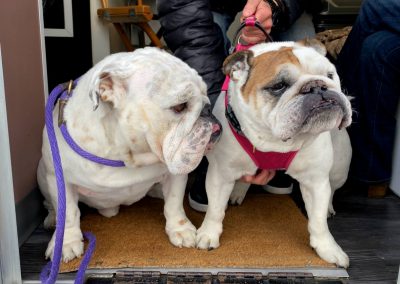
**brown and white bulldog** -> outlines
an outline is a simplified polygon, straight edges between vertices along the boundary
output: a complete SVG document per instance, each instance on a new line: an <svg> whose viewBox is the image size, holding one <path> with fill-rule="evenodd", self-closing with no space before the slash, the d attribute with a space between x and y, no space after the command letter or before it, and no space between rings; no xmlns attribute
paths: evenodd
<svg viewBox="0 0 400 284"><path fill-rule="evenodd" d="M325 56L325 48L316 41L305 41L301 43L289 42L280 42L259 44L246 51L239 51L228 57L224 63L223 70L230 78L227 99L223 91L216 103L213 112L222 124L224 131L219 142L213 151L207 154L209 165L206 180L206 188L208 199L208 209L204 220L197 232L196 240L198 248L207 249L216 248L220 245L219 238L223 230L222 223L226 206L230 197L232 203L241 203L250 185L236 181L242 176L256 173L258 167L248 152L274 152L287 153L284 163L287 173L299 182L308 216L308 227L310 235L310 244L322 259L343 267L348 267L349 263L348 257L336 242L328 229L327 220L328 211L334 212L332 207L328 209L333 191L343 185L347 178L351 154L351 146L345 127L349 126L352 120L352 109L348 98L342 93L339 78L334 67ZM235 135L245 136L251 145L251 150L242 147Z"/></svg>
<svg viewBox="0 0 400 284"><path fill-rule="evenodd" d="M55 129L62 161L66 186L66 222L62 253L64 262L82 255L83 247L78 200L96 209L104 216L111 217L118 213L120 205L129 205L143 198L155 184L161 184L165 203L166 232L174 246L194 247L196 229L186 216L182 205L187 179L187 174L197 167L205 152L217 138L220 129L216 121L208 116L201 116L202 109L209 101L206 95L206 86L196 71L177 58L162 50L148 47L127 53L116 53L105 58L80 78L61 115L72 138L84 150L98 157L122 161L126 167L112 167L96 163L81 156L74 152L63 137L58 127ZM56 221L57 199L56 181L46 128L43 133L42 157L38 167L37 175L40 188L45 198L45 205L49 213L44 223L45 227L53 227ZM52 258L55 240L53 235L46 252L46 256ZM52 115L55 122L59 116L58 105Z"/></svg>

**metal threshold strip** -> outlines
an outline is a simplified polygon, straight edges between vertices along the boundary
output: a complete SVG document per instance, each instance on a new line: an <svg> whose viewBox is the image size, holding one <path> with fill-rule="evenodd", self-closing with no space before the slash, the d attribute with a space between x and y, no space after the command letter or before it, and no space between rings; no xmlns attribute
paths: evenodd
<svg viewBox="0 0 400 284"><path fill-rule="evenodd" d="M311 283L345 283L349 276L346 270L341 268L305 268L256 268L252 269L248 268L176 268L144 267L142 268L110 269L88 269L86 273L88 284L95 284L100 283L104 284L111 283L115 284L122 283L158 283L163 284L182 283L203 283L207 284L232 283ZM56 283L65 284L74 283L74 273L69 273L64 275L63 279L59 279ZM36 284L41 282L38 280L32 280L24 279L23 284Z"/></svg>

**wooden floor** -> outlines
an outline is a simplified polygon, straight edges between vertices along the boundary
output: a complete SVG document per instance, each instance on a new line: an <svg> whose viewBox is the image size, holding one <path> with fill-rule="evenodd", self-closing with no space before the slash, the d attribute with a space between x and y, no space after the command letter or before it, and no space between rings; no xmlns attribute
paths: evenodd
<svg viewBox="0 0 400 284"><path fill-rule="evenodd" d="M335 194L334 205L337 214L328 221L330 229L336 240L350 257L350 266L347 272L351 278L345 283L397 283L400 261L400 198L390 192L384 199L375 199L367 198L365 192L354 189L341 189ZM22 273L23 279L38 279L38 275L41 268L46 262L43 258L43 254L51 234L39 227L20 249ZM295 189L292 195L299 207L304 208L298 190Z"/></svg>
<svg viewBox="0 0 400 284"><path fill-rule="evenodd" d="M350 266L347 270L350 278L348 283L397 283L400 263L400 198L390 191L385 198L377 199L366 197L366 191L355 188L346 188L336 191L333 202L336 215L328 219L328 224L331 231L337 242L349 256L350 260ZM300 195L296 192L292 195L299 207L304 208Z"/></svg>
<svg viewBox="0 0 400 284"><path fill-rule="evenodd" d="M384 199L377 199L367 198L365 192L356 192L348 190L338 191L334 199L334 206L336 211L336 215L328 221L329 227L336 240L350 257L350 266L347 271L350 276L351 283L396 283L398 278L400 261L400 198L391 192Z"/></svg>

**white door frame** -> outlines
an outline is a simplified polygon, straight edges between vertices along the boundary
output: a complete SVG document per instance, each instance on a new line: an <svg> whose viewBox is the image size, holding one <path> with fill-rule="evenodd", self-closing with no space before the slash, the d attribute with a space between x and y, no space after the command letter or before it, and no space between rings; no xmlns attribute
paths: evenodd
<svg viewBox="0 0 400 284"><path fill-rule="evenodd" d="M2 63L1 48L1 44L0 47L0 154L1 157L0 162L0 245L0 283L8 284L9 283L22 283L21 274L19 252L17 227L16 218L14 193L10 150L6 104Z"/></svg>
<svg viewBox="0 0 400 284"><path fill-rule="evenodd" d="M18 283L22 283L18 239L17 224L15 208L14 190L13 183L12 169L8 125L3 72L1 49L0 43L0 158L0 247L0 284ZM37 0L39 19L39 23L41 51L41 58L43 70L43 82L45 102L47 101L48 90L47 83L47 70L44 35L44 26L42 4L42 0Z"/></svg>

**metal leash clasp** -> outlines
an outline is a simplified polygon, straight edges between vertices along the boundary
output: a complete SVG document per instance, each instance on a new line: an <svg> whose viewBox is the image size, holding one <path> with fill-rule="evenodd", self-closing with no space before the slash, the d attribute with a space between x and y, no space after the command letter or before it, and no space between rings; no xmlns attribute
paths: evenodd
<svg viewBox="0 0 400 284"><path fill-rule="evenodd" d="M64 86L64 91L62 91L62 94L59 100L59 107L58 120L58 124L59 128L64 122L65 124L64 113L64 109L67 103L69 98L71 95L72 90L74 86L74 82L75 81L71 80L70 81L63 84ZM64 96L64 94L66 91L66 96Z"/></svg>
<svg viewBox="0 0 400 284"><path fill-rule="evenodd" d="M70 96L71 90L72 92L73 84L73 80L70 80L68 83L67 91L67 95Z"/></svg>

